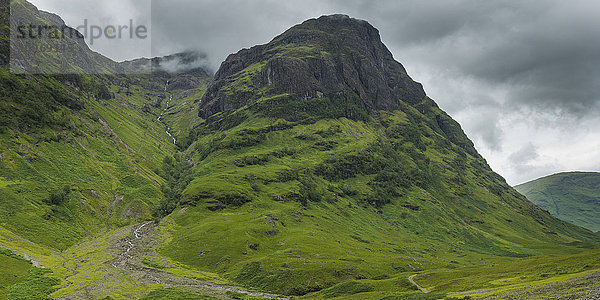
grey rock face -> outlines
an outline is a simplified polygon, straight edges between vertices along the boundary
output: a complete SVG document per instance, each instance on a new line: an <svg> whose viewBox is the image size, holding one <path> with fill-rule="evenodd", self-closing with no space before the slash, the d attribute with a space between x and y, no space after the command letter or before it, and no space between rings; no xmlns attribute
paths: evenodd
<svg viewBox="0 0 600 300"><path fill-rule="evenodd" d="M381 41L378 30L365 21L358 20L342 15L332 15L309 20L290 29L267 44L243 50L228 57L222 64L201 103L200 117L206 118L217 113L237 109L260 98L284 94L288 94L301 98L313 98L331 94L341 94L353 99L360 99L358 105L369 110L391 110L397 107L400 101L410 104L415 104L427 97L422 86L411 79L402 65L395 61L391 53Z"/></svg>

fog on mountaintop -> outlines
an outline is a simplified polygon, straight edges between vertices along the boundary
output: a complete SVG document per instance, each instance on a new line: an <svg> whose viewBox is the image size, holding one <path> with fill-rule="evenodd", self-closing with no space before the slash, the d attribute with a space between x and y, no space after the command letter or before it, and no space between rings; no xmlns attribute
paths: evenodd
<svg viewBox="0 0 600 300"><path fill-rule="evenodd" d="M198 52L193 52L186 51L180 53L177 55L168 56L163 58L158 62L160 69L161 69L170 73L176 73L188 71L194 69L201 68L205 70L210 73L214 73L210 65L206 54Z"/></svg>

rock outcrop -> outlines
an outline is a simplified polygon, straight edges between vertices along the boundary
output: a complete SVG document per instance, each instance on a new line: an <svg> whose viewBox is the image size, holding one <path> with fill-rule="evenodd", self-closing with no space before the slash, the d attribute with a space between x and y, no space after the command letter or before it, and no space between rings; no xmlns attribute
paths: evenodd
<svg viewBox="0 0 600 300"><path fill-rule="evenodd" d="M227 112L237 109L260 99L285 94L301 99L322 97L333 94L342 95L355 104L368 110L391 110L397 108L400 101L413 105L424 99L426 95L421 85L410 78L403 66L394 59L391 53L381 41L378 30L365 21L354 19L344 15L332 15L309 20L290 29L267 44L253 47L231 55L222 64L201 102L200 117L207 118L219 112Z"/></svg>

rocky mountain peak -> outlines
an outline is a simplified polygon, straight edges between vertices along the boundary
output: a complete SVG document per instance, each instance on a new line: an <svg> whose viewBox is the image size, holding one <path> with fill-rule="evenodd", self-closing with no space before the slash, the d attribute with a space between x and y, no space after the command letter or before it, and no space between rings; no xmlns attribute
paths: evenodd
<svg viewBox="0 0 600 300"><path fill-rule="evenodd" d="M200 116L206 118L220 112L229 112L262 99L280 95L287 95L301 99L326 97L333 94L344 96L349 104L363 108L368 111L377 110L391 110L397 107L400 101L410 104L418 103L426 97L423 87L411 79L402 65L395 61L391 53L382 42L378 30L365 21L354 19L344 15L332 15L308 20L291 28L265 45L258 46L230 55L217 72L213 82L202 100Z"/></svg>

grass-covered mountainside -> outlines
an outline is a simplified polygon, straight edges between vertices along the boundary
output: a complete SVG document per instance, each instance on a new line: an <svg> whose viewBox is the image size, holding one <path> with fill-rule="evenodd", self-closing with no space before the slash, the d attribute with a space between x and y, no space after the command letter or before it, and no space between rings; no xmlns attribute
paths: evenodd
<svg viewBox="0 0 600 300"><path fill-rule="evenodd" d="M579 226L587 228L595 232L600 232L600 173L573 172L569 173L562 173L549 176L519 185L514 188L525 195L531 202L548 211L554 216L562 220L570 222Z"/></svg>
<svg viewBox="0 0 600 300"><path fill-rule="evenodd" d="M598 235L558 220L529 202L489 168L457 124L426 97L420 85L414 83L381 42L377 30L367 23L342 16L331 16L307 21L289 30L268 44L241 51L225 60L202 100L200 115L207 120L194 131L198 138L186 152L197 164L196 175L182 195L180 206L170 217L173 221L162 224L174 236L160 248L161 253L188 265L221 273L247 286L287 294L306 294L346 280L368 278L434 268L465 265L500 257L520 257L565 251L573 246L598 242Z"/></svg>
<svg viewBox="0 0 600 300"><path fill-rule="evenodd" d="M195 123L187 115L195 115L193 96L202 92L209 75L203 70L193 69L182 72L168 72L161 69L161 62L172 58L158 58L153 61L156 72L143 75L90 75L91 69L78 74L62 74L63 69L56 69L54 75L28 74L14 75L5 68L0 69L0 223L6 229L35 243L63 250L87 236L95 236L112 228L134 223L151 218L157 204L163 197L160 187L166 183L162 168L164 158L174 154L177 147L174 136L185 135ZM39 11L27 1L11 2L12 13L27 20L37 17L41 23L53 22L64 24L57 16ZM78 66L78 59L91 61L99 55L90 51L82 41L63 40L70 48L82 46L82 55L65 54L56 59L69 59ZM31 55L36 53L13 42L11 54ZM15 72L13 64L20 66L22 60L30 63L29 59L13 55L10 70ZM44 62L49 66L63 64L50 59ZM194 57L192 53L178 55L184 57Z"/></svg>
<svg viewBox="0 0 600 300"><path fill-rule="evenodd" d="M492 171L456 122L444 113L393 57L381 41L377 30L366 22L336 15L311 20L290 29L268 44L244 50L227 58L213 78L198 65L202 55L188 53L109 65L131 68L150 63L154 71L145 75L90 74L50 75L16 75L0 68L0 249L0 277L0 299L26 299L28 295L69 299L263 299L287 297L357 299L441 299L453 292L473 291L473 296L512 292L529 286L544 288L568 275L585 293L594 288L594 272L600 269L597 252L600 237L589 230L558 220L523 197ZM43 63L46 72L65 57ZM28 18L49 16L31 8ZM85 48L81 48L85 57L96 57ZM571 285L558 290L571 294ZM533 267L546 260L545 269ZM24 1L15 1L16 5L32 6Z"/></svg>

